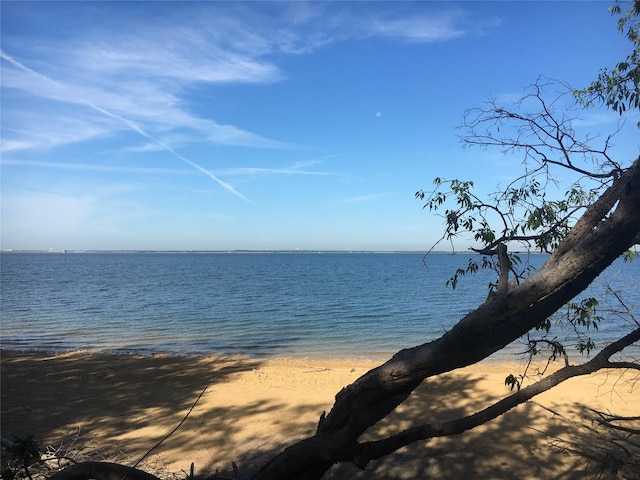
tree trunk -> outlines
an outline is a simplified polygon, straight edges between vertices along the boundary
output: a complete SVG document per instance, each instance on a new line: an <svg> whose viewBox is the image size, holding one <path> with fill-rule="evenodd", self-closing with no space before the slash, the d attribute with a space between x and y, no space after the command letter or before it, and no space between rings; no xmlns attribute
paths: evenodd
<svg viewBox="0 0 640 480"><path fill-rule="evenodd" d="M395 409L426 378L476 363L508 345L554 313L567 302L588 287L598 275L626 250L632 247L640 232L640 159L636 161L587 211L541 269L526 281L493 298L463 318L459 323L437 340L398 352L389 361L367 373L337 394L334 406L326 417L322 416L315 435L290 446L261 469L255 478L260 480L275 479L318 479L334 464L341 461L356 462L359 447L358 438L368 429Z"/></svg>

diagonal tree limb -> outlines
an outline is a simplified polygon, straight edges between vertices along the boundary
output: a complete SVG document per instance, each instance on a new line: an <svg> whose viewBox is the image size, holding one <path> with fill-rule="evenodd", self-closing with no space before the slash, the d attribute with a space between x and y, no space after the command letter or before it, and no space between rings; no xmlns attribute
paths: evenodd
<svg viewBox="0 0 640 480"><path fill-rule="evenodd" d="M503 295L498 296L468 314L459 323L437 340L412 348L401 350L384 364L370 371L337 394L335 404L319 426L315 435L290 446L264 466L255 478L260 480L284 478L293 479L319 479L335 462L352 460L358 448L357 440L365 431L395 409L426 378L476 363L508 345L557 311L562 305L588 287L599 274L632 245L640 232L640 161L636 160L585 212L586 219L578 222L566 240L561 242L558 248L562 255L555 255L535 274Z"/></svg>
<svg viewBox="0 0 640 480"><path fill-rule="evenodd" d="M619 364L608 362L611 355L640 340L640 329L639 327L621 339L607 346L590 361L578 366L566 366L545 378L520 390L477 413L450 421L440 423L419 425L383 439L359 444L354 455L354 463L361 468L365 467L368 462L393 452L416 441L442 436L455 435L474 428L496 418L511 409L571 378L590 374L604 368L620 368ZM637 369L640 365L632 364Z"/></svg>

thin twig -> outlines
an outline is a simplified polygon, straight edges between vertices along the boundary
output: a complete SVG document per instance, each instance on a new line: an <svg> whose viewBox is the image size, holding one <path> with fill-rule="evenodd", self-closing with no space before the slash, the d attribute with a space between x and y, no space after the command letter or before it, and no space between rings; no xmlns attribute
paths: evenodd
<svg viewBox="0 0 640 480"><path fill-rule="evenodd" d="M136 468L150 453L158 447L179 429L186 420L197 404L209 386L209 384L204 388L195 401L187 413L177 426L150 449L134 464L132 468Z"/></svg>

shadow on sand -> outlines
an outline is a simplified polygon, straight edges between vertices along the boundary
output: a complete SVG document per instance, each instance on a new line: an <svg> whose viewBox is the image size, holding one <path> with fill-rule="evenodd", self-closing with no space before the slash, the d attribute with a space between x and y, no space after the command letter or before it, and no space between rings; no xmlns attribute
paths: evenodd
<svg viewBox="0 0 640 480"><path fill-rule="evenodd" d="M326 478L343 479L404 479L435 478L445 480L455 480L464 478L485 479L548 479L581 480L588 478L613 479L640 479L640 442L628 443L620 450L619 443L610 440L624 436L603 425L596 426L584 406L573 405L559 412L550 410L537 402L532 401L521 405L492 421L460 435L416 443L369 464L364 472L349 465L336 465ZM469 375L445 375L427 382L417 389L407 402L367 434L367 441L421 423L430 423L458 418L475 412L502 398L491 394L478 385L479 379ZM634 427L640 426L636 419Z"/></svg>
<svg viewBox="0 0 640 480"><path fill-rule="evenodd" d="M100 431L100 448L108 448L104 455L141 455L166 433L170 432L186 414L205 387L225 382L230 375L257 367L260 362L249 359L203 359L195 357L151 356L70 353L49 355L39 352L24 352L2 351L1 368L1 430L4 437L33 435L40 443L57 439L62 443L73 441L86 444L92 442L94 433ZM123 442L117 441L129 432L136 433ZM126 451L122 452L121 443L126 443ZM112 445L117 451L108 451Z"/></svg>
<svg viewBox="0 0 640 480"><path fill-rule="evenodd" d="M178 424L206 385L212 390L235 374L260 368L260 361L250 359L205 359L186 357L152 357L68 354L60 355L2 352L2 409L1 426L3 435L34 435L36 439L69 438L79 426L86 432L99 431L112 442L126 445L126 458L135 460ZM383 479L390 480L432 478L448 480L465 478L486 479L556 479L577 480L601 474L600 478L638 478L638 471L616 462L602 470L602 462L580 452L604 452L608 432L599 428L590 428L583 408L575 405L559 414L535 402L527 402L484 426L457 436L417 443L369 464L364 472L351 465L336 465L325 477L332 479ZM284 447L283 438L289 443L312 434L323 407L320 402L295 406L266 399L248 403L203 404L159 451L172 449L187 458L194 449L209 445L207 460L196 465L198 473L227 469L234 460L247 476ZM452 419L478 411L500 398L479 385L482 376L457 373L442 376L426 382L395 412L366 434L364 439L369 440L421 423ZM250 422L265 416L271 418L272 438L251 434ZM241 430L249 432L241 445L224 445ZM640 449L633 445L629 454L637 459Z"/></svg>

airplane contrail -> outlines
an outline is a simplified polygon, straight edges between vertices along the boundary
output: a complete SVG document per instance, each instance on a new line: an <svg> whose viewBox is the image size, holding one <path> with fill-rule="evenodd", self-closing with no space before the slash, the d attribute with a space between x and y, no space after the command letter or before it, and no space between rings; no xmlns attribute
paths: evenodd
<svg viewBox="0 0 640 480"><path fill-rule="evenodd" d="M104 115L115 119L123 123L128 127L142 136L147 138L171 153L180 160L208 176L225 189L242 199L250 203L254 203L236 190L233 186L222 180L205 168L181 155L169 145L148 133L135 122L126 118L108 111L90 102L80 98L81 99L74 99L75 103L83 104L95 110ZM66 86L26 66L0 49L0 57L24 71L48 82L60 89L67 90Z"/></svg>

